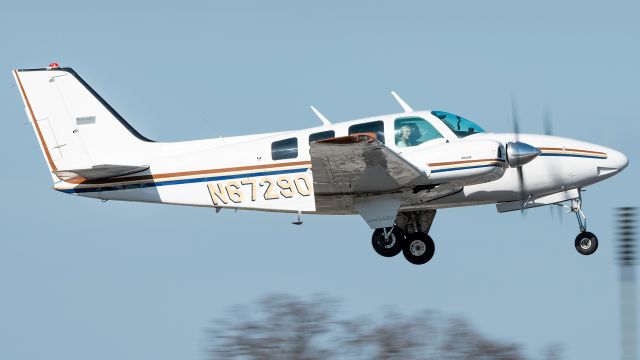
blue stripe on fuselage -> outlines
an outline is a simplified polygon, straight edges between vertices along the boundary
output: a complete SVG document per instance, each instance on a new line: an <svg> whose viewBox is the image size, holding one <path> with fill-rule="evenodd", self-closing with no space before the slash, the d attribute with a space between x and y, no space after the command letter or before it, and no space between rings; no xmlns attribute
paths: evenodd
<svg viewBox="0 0 640 360"><path fill-rule="evenodd" d="M107 186L92 188L85 188L67 189L57 190L66 193L84 193L106 191L112 191L136 189L163 186L174 185L204 182L226 180L262 176L276 175L303 172L307 171L310 168L299 168L297 169L292 169L271 171L251 173L229 175L210 177L185 179L164 181L162 182L151 182L136 184L131 184Z"/></svg>
<svg viewBox="0 0 640 360"><path fill-rule="evenodd" d="M463 167L455 168L440 169L436 170L432 170L431 173L447 172L451 171L464 170L477 168L492 167L498 166L498 164L489 164L487 165L480 165Z"/></svg>
<svg viewBox="0 0 640 360"><path fill-rule="evenodd" d="M163 186L214 181L227 180L252 177L287 174L307 171L310 168L300 168L296 169L280 170L243 174L239 174L199 178L173 180L158 182L151 182L136 184L117 185L109 186L104 186L92 188L85 188L65 189L57 190L66 193L86 193L104 191L112 191L136 189ZM437 173L488 167L494 167L499 164L487 164L489 165L466 166L466 167L432 170L431 173ZM542 153L538 156L571 157L605 159L604 157L584 155L551 153Z"/></svg>

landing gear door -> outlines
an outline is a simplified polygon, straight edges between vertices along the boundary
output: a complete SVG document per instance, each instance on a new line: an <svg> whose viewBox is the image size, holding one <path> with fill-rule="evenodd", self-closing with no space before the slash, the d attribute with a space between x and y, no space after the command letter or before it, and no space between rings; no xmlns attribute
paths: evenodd
<svg viewBox="0 0 640 360"><path fill-rule="evenodd" d="M392 227L393 226L400 207L401 199L401 193L393 193L387 194L355 197L354 201L354 206L358 212L372 229Z"/></svg>

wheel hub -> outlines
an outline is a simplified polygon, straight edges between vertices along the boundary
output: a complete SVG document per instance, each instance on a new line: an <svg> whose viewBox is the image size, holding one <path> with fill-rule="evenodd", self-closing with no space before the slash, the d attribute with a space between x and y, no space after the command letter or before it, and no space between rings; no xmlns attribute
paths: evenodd
<svg viewBox="0 0 640 360"><path fill-rule="evenodd" d="M393 247L395 245L396 241L395 235L391 234L388 234L390 235L386 238L385 239L384 234L378 241L379 246L382 248L388 249Z"/></svg>
<svg viewBox="0 0 640 360"><path fill-rule="evenodd" d="M423 241L419 240L415 240L413 241L412 241L409 248L412 255L416 256L420 256L424 254L426 251L426 245Z"/></svg>
<svg viewBox="0 0 640 360"><path fill-rule="evenodd" d="M588 238L584 238L580 240L579 245L583 250L587 250L591 247L592 243L590 239Z"/></svg>

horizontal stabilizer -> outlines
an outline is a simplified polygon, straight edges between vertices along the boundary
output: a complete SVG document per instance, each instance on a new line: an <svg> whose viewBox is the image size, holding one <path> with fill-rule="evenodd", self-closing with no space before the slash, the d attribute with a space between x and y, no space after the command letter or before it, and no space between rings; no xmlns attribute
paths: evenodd
<svg viewBox="0 0 640 360"><path fill-rule="evenodd" d="M54 174L62 180L66 181L74 179L94 180L105 179L137 173L149 169L149 166L112 165L108 165L98 165L83 169L59 170L52 171Z"/></svg>

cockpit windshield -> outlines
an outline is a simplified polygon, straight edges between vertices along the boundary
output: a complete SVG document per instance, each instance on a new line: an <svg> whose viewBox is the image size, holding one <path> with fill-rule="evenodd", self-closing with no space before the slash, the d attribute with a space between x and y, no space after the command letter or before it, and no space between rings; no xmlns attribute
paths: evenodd
<svg viewBox="0 0 640 360"><path fill-rule="evenodd" d="M481 127L469 120L457 115L442 111L431 111L432 114L440 119L460 138L479 133L485 132Z"/></svg>

